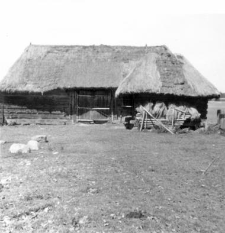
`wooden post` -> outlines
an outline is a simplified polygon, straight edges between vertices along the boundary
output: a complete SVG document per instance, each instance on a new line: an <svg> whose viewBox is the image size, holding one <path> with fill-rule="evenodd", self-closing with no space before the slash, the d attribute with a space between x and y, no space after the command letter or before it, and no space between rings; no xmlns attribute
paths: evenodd
<svg viewBox="0 0 225 233"><path fill-rule="evenodd" d="M114 100L113 95L113 90L111 90L110 95L110 103L111 117L111 122L112 124L114 120L113 111L113 98Z"/></svg>
<svg viewBox="0 0 225 233"><path fill-rule="evenodd" d="M134 107L135 105L134 100L135 102L134 93L132 96L132 118L136 117L135 116L135 111Z"/></svg>
<svg viewBox="0 0 225 233"><path fill-rule="evenodd" d="M175 109L173 109L172 118L172 128L174 126L174 122L175 114Z"/></svg>
<svg viewBox="0 0 225 233"><path fill-rule="evenodd" d="M69 98L69 118L72 122L72 93L70 92L68 92Z"/></svg>
<svg viewBox="0 0 225 233"><path fill-rule="evenodd" d="M117 98L115 96L114 102L115 110L116 118L118 121L119 116L118 118L118 113L117 102Z"/></svg>
<svg viewBox="0 0 225 233"><path fill-rule="evenodd" d="M220 126L220 128L225 129L225 110L223 110L219 109L218 111L217 109L217 124L221 125Z"/></svg>
<svg viewBox="0 0 225 233"><path fill-rule="evenodd" d="M147 125L148 115L146 114L144 125L144 128L147 129Z"/></svg>
<svg viewBox="0 0 225 233"><path fill-rule="evenodd" d="M78 113L78 93L76 90L74 93L74 103L75 107L74 111L75 109L74 114L74 122L77 123L79 118Z"/></svg>
<svg viewBox="0 0 225 233"><path fill-rule="evenodd" d="M146 113L147 112L143 111L143 117L140 129L141 132L144 124L144 122Z"/></svg>
<svg viewBox="0 0 225 233"><path fill-rule="evenodd" d="M143 107L143 110L147 113L154 119L159 123L161 124L163 128L164 128L169 132L172 134L175 134L167 128L161 121L157 119L148 111Z"/></svg>
<svg viewBox="0 0 225 233"><path fill-rule="evenodd" d="M74 122L74 117L73 119L74 113L74 94L73 90L70 94L71 98L71 118L73 124Z"/></svg>
<svg viewBox="0 0 225 233"><path fill-rule="evenodd" d="M217 124L220 124L221 122L221 116L220 118L221 110L219 108L217 111Z"/></svg>
<svg viewBox="0 0 225 233"><path fill-rule="evenodd" d="M71 119L73 124L76 123L77 123L78 119L78 95L77 91L73 90L70 94L71 98L70 97L71 104L70 102L71 106Z"/></svg>
<svg viewBox="0 0 225 233"><path fill-rule="evenodd" d="M2 125L6 124L5 123L4 110L4 104L3 102L2 111Z"/></svg>

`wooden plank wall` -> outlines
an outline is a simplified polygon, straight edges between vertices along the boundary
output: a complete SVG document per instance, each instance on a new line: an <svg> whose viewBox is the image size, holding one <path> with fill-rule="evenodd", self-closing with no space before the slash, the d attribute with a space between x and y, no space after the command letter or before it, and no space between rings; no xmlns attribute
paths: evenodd
<svg viewBox="0 0 225 233"><path fill-rule="evenodd" d="M111 119L111 113L109 108L114 105L110 105L111 97L111 92L108 90L91 90L83 89L81 90L71 90L70 93L71 111L72 118L74 123L79 121L83 121L104 120L108 121L107 120Z"/></svg>
<svg viewBox="0 0 225 233"><path fill-rule="evenodd" d="M4 123L4 116L3 118L4 110L4 105L2 105L4 104L0 105L0 125L3 125ZM1 98L1 97L0 96L0 98Z"/></svg>
<svg viewBox="0 0 225 233"><path fill-rule="evenodd" d="M81 89L79 90L72 90L68 91L69 95L69 99L70 119L75 123L79 121L85 121L85 118L87 121L96 120L103 120L103 121L108 119L108 122L112 122L119 123L120 115L128 115L124 114L124 110L122 106L122 98L115 98L115 89L101 89L97 90L85 89Z"/></svg>
<svg viewBox="0 0 225 233"><path fill-rule="evenodd" d="M68 94L64 91L58 90L49 92L42 94L44 95L39 94L17 93L1 93L0 98L0 120L3 121L3 114L5 119L8 123L12 124L16 123L17 124L68 124L70 121L70 114L69 116L70 111L69 98Z"/></svg>

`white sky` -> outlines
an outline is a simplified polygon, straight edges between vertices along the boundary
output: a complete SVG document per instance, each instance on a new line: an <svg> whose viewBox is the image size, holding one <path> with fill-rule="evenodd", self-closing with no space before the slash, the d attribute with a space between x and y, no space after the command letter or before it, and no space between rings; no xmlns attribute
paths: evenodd
<svg viewBox="0 0 225 233"><path fill-rule="evenodd" d="M200 0L101 0L0 0L0 80L4 77L9 69L22 53L29 44L91 45L95 44L144 46L167 45L172 52L182 54L210 81L221 91L225 92L225 7L222 0L205 1Z"/></svg>

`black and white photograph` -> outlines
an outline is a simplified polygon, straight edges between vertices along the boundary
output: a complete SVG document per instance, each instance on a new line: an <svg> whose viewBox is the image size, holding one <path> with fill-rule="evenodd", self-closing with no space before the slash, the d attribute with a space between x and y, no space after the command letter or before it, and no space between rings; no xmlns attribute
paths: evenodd
<svg viewBox="0 0 225 233"><path fill-rule="evenodd" d="M0 4L0 233L225 233L225 47L225 8L222 0L169 0L2 0Z"/></svg>

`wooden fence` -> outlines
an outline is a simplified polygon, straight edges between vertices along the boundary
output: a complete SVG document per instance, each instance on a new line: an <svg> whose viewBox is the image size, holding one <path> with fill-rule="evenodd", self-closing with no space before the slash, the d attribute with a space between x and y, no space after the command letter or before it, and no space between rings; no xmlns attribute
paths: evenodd
<svg viewBox="0 0 225 233"><path fill-rule="evenodd" d="M217 109L217 123L221 125L219 126L223 129L225 129L225 110L223 110L219 109L218 111Z"/></svg>

